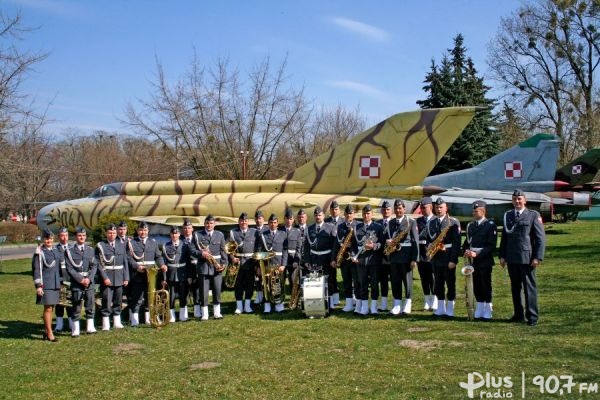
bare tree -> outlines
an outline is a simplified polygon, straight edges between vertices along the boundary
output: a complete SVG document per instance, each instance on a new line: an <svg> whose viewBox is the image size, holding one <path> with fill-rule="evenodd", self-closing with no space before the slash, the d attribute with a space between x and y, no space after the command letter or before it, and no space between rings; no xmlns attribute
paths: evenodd
<svg viewBox="0 0 600 400"><path fill-rule="evenodd" d="M536 0L524 6L507 18L503 18L497 36L490 44L488 62L494 74L494 78L501 83L508 94L506 99L516 110L522 110L536 121L538 128L551 130L563 140L562 157L565 162L580 150L588 150L598 144L594 115L596 84L594 77L599 61L599 27L600 9L597 2L592 0Z"/></svg>
<svg viewBox="0 0 600 400"><path fill-rule="evenodd" d="M138 109L131 104L127 106L124 123L131 129L154 137L168 149L177 160L178 168L190 168L197 177L206 179L227 178L242 178L243 174L240 152L247 152L248 176L259 179L269 176L275 155L293 128L306 118L308 108L303 95L303 89L293 89L287 86L286 60L274 69L268 57L258 64L247 75L246 79L241 79L239 71L230 67L227 60L218 60L212 68L203 67L194 55L190 71L173 86L168 83L161 63L157 60L157 80L153 84L153 94L149 101L138 100Z"/></svg>

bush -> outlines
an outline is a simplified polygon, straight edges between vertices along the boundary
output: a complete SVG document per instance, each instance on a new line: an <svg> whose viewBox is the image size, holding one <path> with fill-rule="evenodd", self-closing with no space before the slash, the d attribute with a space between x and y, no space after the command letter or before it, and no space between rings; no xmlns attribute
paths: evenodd
<svg viewBox="0 0 600 400"><path fill-rule="evenodd" d="M13 222L0 222L0 236L7 236L6 242L14 243L33 242L37 239L35 238L41 234L37 226L32 224Z"/></svg>
<svg viewBox="0 0 600 400"><path fill-rule="evenodd" d="M135 225L138 225L133 221L131 221L128 217L121 214L111 214L100 217L97 223L94 228L88 236L88 240L91 240L94 246L105 238L105 226L110 223L117 225L122 221L126 222L128 226L127 235L132 236L135 231Z"/></svg>

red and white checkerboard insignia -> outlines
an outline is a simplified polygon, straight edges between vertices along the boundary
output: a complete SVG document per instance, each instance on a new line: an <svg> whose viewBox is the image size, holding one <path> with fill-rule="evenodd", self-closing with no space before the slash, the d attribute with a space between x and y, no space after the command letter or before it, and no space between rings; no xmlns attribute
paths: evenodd
<svg viewBox="0 0 600 400"><path fill-rule="evenodd" d="M381 160L380 156L361 156L359 162L360 162L359 171L359 179L375 179L380 178L380 174Z"/></svg>
<svg viewBox="0 0 600 400"><path fill-rule="evenodd" d="M522 162L520 161L516 161L514 162L505 162L504 172L505 178L506 179L518 179L522 178Z"/></svg>
<svg viewBox="0 0 600 400"><path fill-rule="evenodd" d="M573 175L577 175L582 173L582 165L578 164L579 165L574 165L572 168L572 173Z"/></svg>

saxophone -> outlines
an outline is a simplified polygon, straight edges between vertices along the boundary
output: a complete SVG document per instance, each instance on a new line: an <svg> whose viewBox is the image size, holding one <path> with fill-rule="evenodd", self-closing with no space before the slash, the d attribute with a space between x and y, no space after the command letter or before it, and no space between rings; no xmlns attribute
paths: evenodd
<svg viewBox="0 0 600 400"><path fill-rule="evenodd" d="M236 263L230 263L227 268L225 275L224 282L225 286L230 289L234 288L237 278L239 271L240 265L239 261ZM225 250L226 253L234 256L237 249L239 245L235 240L231 240L226 243Z"/></svg>
<svg viewBox="0 0 600 400"><path fill-rule="evenodd" d="M200 243L201 250L205 251L209 254L206 258L206 262L211 265L215 268L215 271L219 272L223 270L223 268L221 264L217 262L217 261L214 257L210 252L209 246L202 243L198 241L199 245Z"/></svg>
<svg viewBox="0 0 600 400"><path fill-rule="evenodd" d="M354 228L351 226L346 236L345 237L339 250L336 259L336 263L338 267L341 266L342 262L346 259L348 258L347 255L348 251L349 251L353 233L354 233Z"/></svg>
<svg viewBox="0 0 600 400"><path fill-rule="evenodd" d="M300 282L301 280L300 273L301 267L299 266L295 268L295 269L292 275L292 286L290 298L289 305L290 310L294 310L297 309L299 303L301 292Z"/></svg>
<svg viewBox="0 0 600 400"><path fill-rule="evenodd" d="M443 241L452 225L449 223L446 227L442 229L438 236L436 237L434 241L430 243L427 247L426 255L428 260L432 260L435 255L436 255L438 251L442 250L443 252L444 246Z"/></svg>
<svg viewBox="0 0 600 400"><path fill-rule="evenodd" d="M401 242L406 238L410 231L410 220L407 220L407 228L403 231L398 230L393 237L389 243L386 243L383 254L387 256L391 255L393 252L397 251Z"/></svg>
<svg viewBox="0 0 600 400"><path fill-rule="evenodd" d="M159 328L165 326L169 323L170 319L169 311L170 307L169 291L164 288L157 290L155 286L157 276L159 269L157 266L146 266L147 278L147 285L149 308L151 326L154 328Z"/></svg>

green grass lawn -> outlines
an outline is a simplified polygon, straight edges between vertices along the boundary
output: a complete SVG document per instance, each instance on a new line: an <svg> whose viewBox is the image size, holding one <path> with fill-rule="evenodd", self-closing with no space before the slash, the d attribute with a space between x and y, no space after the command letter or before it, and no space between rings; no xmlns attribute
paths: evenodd
<svg viewBox="0 0 600 400"><path fill-rule="evenodd" d="M431 320L430 313L421 311L422 295L417 273L414 285L413 314L406 318L386 316L360 318L337 312L323 320L306 320L297 312L286 311L283 315L232 315L235 305L231 291L225 294L225 319L171 324L160 330L144 327L82 336L77 339L64 335L57 344L42 341L41 305L36 307L29 260L4 261L0 280L0 398L75 399L79 398L114 399L120 398L303 399L425 399L467 398L467 391L459 386L470 372L489 373L495 377L510 377L514 387L501 390L521 399L521 376L524 371L526 379L526 398L550 398L532 383L534 376L571 375L576 383L600 383L599 263L600 239L598 222L579 222L548 227L546 259L538 271L540 319L537 328L504 322L512 313L509 279L498 265L493 273L495 320L489 323L466 321L463 278L457 275L457 318L452 321ZM580 394L576 385L570 394L555 394L554 398L600 398L600 394Z"/></svg>

